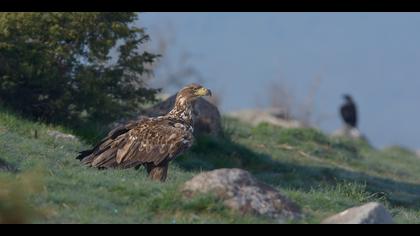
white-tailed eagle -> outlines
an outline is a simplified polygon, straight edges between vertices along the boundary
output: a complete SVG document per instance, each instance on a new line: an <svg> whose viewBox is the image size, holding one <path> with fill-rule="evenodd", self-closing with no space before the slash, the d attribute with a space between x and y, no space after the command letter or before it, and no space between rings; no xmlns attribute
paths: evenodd
<svg viewBox="0 0 420 236"><path fill-rule="evenodd" d="M211 91L197 84L192 84L185 87L178 92L174 108L167 114L163 116L147 118L128 123L113 130L91 150L82 151L77 158L85 165L92 167L103 169L114 168L128 168L145 166L150 178L154 180L166 181L169 162L189 149L193 143L192 102L199 97L211 95Z"/></svg>
<svg viewBox="0 0 420 236"><path fill-rule="evenodd" d="M346 125L352 128L356 128L357 126L357 110L356 105L350 95L344 95L343 98L345 99L345 103L341 106L340 111L342 118Z"/></svg>

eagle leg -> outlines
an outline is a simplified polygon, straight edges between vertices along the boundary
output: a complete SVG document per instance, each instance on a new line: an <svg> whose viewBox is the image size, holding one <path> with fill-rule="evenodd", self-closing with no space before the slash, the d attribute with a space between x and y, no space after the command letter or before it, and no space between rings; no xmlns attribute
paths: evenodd
<svg viewBox="0 0 420 236"><path fill-rule="evenodd" d="M166 162L158 165L152 164L154 163L149 163L145 164L145 165L149 178L153 179L152 180L164 182L166 181L168 168L168 163Z"/></svg>

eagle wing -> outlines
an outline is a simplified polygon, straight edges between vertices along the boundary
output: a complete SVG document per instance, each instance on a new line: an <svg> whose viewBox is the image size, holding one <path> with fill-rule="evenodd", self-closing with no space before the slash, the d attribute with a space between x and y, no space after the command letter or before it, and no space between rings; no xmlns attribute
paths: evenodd
<svg viewBox="0 0 420 236"><path fill-rule="evenodd" d="M121 125L115 128L108 133L106 137L99 142L93 149L83 151L79 153L79 155L75 158L81 160L86 163L87 162L94 157L93 153L97 155L104 151L103 147L101 150L101 148L105 142L116 139L118 136L127 132L136 126L140 123L144 121L143 120L142 118L141 120L133 121L126 123L128 124Z"/></svg>
<svg viewBox="0 0 420 236"><path fill-rule="evenodd" d="M182 153L191 146L193 139L192 134L183 124L164 119L147 119L142 122L135 124L134 127L130 126L126 129L116 130L101 142L96 151L92 153L90 159L88 156L85 163L93 167L104 168L118 167L127 168L133 167L147 163L151 163L158 165L163 162L174 158Z"/></svg>

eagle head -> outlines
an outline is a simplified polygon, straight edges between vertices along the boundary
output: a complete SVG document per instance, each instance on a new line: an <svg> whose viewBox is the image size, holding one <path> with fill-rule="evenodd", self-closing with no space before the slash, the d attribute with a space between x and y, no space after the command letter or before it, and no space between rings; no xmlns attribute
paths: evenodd
<svg viewBox="0 0 420 236"><path fill-rule="evenodd" d="M346 102L351 102L352 101L352 97L348 94L344 94L343 97L345 101L346 99Z"/></svg>
<svg viewBox="0 0 420 236"><path fill-rule="evenodd" d="M195 100L200 97L207 96L211 96L212 94L210 90L198 84L193 83L193 84L188 85L183 88L179 91L176 100L178 104L178 102L182 103L187 102L191 102Z"/></svg>

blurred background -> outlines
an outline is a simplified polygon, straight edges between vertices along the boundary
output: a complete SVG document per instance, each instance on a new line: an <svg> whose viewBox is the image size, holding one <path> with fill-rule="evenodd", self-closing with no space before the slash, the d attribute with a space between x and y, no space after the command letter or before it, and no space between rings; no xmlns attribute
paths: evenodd
<svg viewBox="0 0 420 236"><path fill-rule="evenodd" d="M352 95L359 109L359 127L374 146L380 148L390 145L400 145L415 149L420 149L417 135L420 131L418 123L420 112L418 108L420 81L420 31L416 30L420 22L420 14L416 13L161 13L141 13L137 24L145 28L152 39L147 43L153 53L160 52L165 56L160 58L153 79L149 82L151 86L164 87L164 93L174 93L183 83L196 81L201 82L215 91L221 112L229 112L248 108L282 106L289 110L294 116L330 133L340 127L339 107L343 103L342 94L347 93Z"/></svg>
<svg viewBox="0 0 420 236"><path fill-rule="evenodd" d="M0 16L0 223L46 222L51 223L203 223L249 223L272 222L265 218L236 214L211 195L190 199L181 194L181 187L194 175L219 169L239 168L248 171L260 181L274 187L303 209L303 223L318 223L338 212L370 202L382 203L398 223L420 223L420 173L419 112L420 64L420 13L148 13L126 12L2 12ZM139 117L165 115L174 105L176 92L193 81L213 90L212 98L199 98L193 105L194 133L196 137L193 147L170 165L169 185L149 181L144 170L99 172L91 168L82 168L75 158L79 152L94 146L113 128ZM357 117L350 98L344 99L343 94L352 95L357 109ZM220 174L222 182L231 175ZM372 218L385 219L368 212ZM375 207L374 212L386 212ZM248 179L236 183L249 183Z"/></svg>

